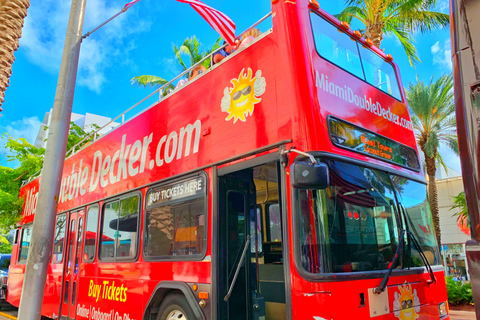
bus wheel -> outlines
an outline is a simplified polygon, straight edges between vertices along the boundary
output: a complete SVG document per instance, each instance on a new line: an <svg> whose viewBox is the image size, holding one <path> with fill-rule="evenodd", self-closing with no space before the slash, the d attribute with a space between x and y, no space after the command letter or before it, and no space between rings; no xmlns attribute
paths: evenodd
<svg viewBox="0 0 480 320"><path fill-rule="evenodd" d="M157 320L195 320L193 312L190 306L184 296L180 294L171 294L166 297L162 303L158 313Z"/></svg>

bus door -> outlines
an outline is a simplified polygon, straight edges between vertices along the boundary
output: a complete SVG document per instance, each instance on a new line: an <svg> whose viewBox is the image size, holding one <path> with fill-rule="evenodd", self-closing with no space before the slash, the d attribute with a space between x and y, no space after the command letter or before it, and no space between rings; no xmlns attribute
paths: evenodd
<svg viewBox="0 0 480 320"><path fill-rule="evenodd" d="M219 238L219 288L220 314L218 318L232 320L241 319L262 320L285 319L286 312L285 305L285 286L282 251L282 230L278 174L279 166L276 161L259 166L225 174L219 177L219 219L220 225Z"/></svg>
<svg viewBox="0 0 480 320"><path fill-rule="evenodd" d="M76 304L78 287L78 283L79 265L81 261L81 247L83 235L84 210L70 213L69 220L68 230L66 239L67 243L66 249L66 255L64 267L63 277L62 294L60 316L61 314L61 319L75 319Z"/></svg>

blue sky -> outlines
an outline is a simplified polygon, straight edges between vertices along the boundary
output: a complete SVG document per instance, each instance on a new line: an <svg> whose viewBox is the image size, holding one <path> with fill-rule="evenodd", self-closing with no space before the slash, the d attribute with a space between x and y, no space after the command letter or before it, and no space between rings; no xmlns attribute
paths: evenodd
<svg viewBox="0 0 480 320"><path fill-rule="evenodd" d="M154 90L130 85L130 79L136 75L152 74L171 79L181 71L175 67L172 44L180 45L186 37L196 35L207 49L213 45L219 35L188 5L172 0L141 0L124 14L86 39L82 44L76 88L72 112L83 114L89 112L113 118ZM0 132L7 132L16 138L22 137L33 143L44 115L53 105L71 0L43 0L31 2L13 68L10 86L7 90L0 119ZM449 28L429 34L416 34L415 38L421 62L415 69L411 67L398 40L387 38L381 43L387 53L391 53L401 70L404 87L418 76L427 83L432 76L437 77L451 72L451 54ZM203 0L208 4L230 16L237 24L237 35L270 11L270 0L245 0L241 1ZM87 0L84 34L120 10L130 0ZM339 13L343 6L343 1L320 0L321 6L330 13ZM455 170L460 171L459 160L449 152L445 152L447 164ZM448 14L448 0L440 0L437 9ZM0 165L6 165L5 160L0 153ZM263 25L262 32L268 27Z"/></svg>

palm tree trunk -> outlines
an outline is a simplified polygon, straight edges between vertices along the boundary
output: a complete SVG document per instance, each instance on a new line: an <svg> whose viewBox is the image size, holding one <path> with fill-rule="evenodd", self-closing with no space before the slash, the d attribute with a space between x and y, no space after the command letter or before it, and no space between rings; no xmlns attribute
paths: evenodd
<svg viewBox="0 0 480 320"><path fill-rule="evenodd" d="M12 72L12 66L14 59L14 53L17 49L19 45L19 39L21 36L24 19L26 16L28 7L30 6L29 0L0 0L0 113L2 110L1 106L4 100L5 91L9 84L9 79Z"/></svg>
<svg viewBox="0 0 480 320"><path fill-rule="evenodd" d="M371 23L366 25L366 29L363 36L367 39L370 39L377 48L380 48L381 41L383 40L383 32L384 22L382 21L377 21L379 22Z"/></svg>
<svg viewBox="0 0 480 320"><path fill-rule="evenodd" d="M438 195L435 177L436 169L436 163L435 158L432 158L425 156L425 160L426 164L428 179L429 177L428 189L429 201L432 214L433 222L436 236L439 247L441 243L441 236L439 212L438 201Z"/></svg>

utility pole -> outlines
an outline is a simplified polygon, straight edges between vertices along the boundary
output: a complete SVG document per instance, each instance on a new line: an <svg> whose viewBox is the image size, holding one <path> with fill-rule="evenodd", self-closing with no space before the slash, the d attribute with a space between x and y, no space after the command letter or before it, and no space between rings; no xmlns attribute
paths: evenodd
<svg viewBox="0 0 480 320"><path fill-rule="evenodd" d="M44 164L41 174L41 179L31 241L31 247L28 256L19 309L18 319L27 320L40 320L48 266L51 259L58 197L60 188L69 130L81 42L86 0L72 0L70 15L54 103L51 125L50 126Z"/></svg>

